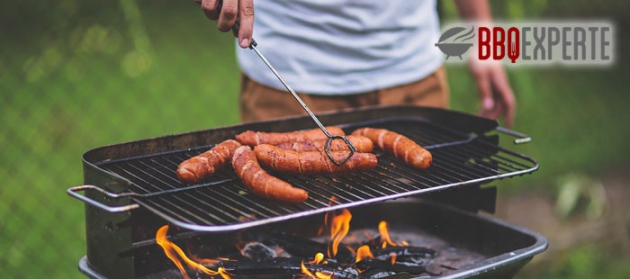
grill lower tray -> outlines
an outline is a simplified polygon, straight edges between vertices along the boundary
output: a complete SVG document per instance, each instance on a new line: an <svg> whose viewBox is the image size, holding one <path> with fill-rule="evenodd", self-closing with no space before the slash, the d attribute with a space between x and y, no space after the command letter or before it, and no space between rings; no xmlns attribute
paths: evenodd
<svg viewBox="0 0 630 279"><path fill-rule="evenodd" d="M231 231L351 207L456 187L479 184L493 180L530 173L538 169L538 164L534 159L505 149L491 142L480 133L450 127L423 117L409 118L389 117L364 121L324 123L328 125L340 125L348 134L357 128L366 126L385 128L405 135L432 152L434 164L427 170L413 169L400 160L376 150L379 162L375 169L362 173L339 175L309 176L275 175L286 181L309 192L309 199L300 205L283 205L260 198L249 193L237 178L231 167L225 168L204 184L189 186L180 183L175 175L178 164L213 147L218 141L183 149L177 147L177 140L196 135L173 136L165 151L148 154L129 152L111 157L112 153L120 153L122 149L137 150L160 141L129 143L120 148L113 146L108 147L109 159L102 156L84 156L86 171L95 171L107 176L114 176L117 182L99 186L120 194L110 196L124 196L173 224L185 228L198 231ZM217 130L225 138L230 138L240 131L257 127L244 125L237 129ZM266 124L287 123L283 120ZM123 191L116 191L116 184ZM92 161L89 157L99 158ZM133 208L133 204L125 209ZM461 117L460 113L453 116Z"/></svg>
<svg viewBox="0 0 630 279"><path fill-rule="evenodd" d="M372 204L351 210L352 216L350 235L363 235L361 231L370 230L373 236L380 220L389 222L390 234L396 241L406 240L415 246L431 248L437 251L437 257L429 262L436 268L431 271L442 274L438 276L412 276L400 274L396 278L511 278L536 255L544 251L548 244L546 238L538 233L503 221L488 215L471 213L440 204L416 199L410 200L401 199L397 201ZM248 231L249 236L270 231L282 231L307 238L316 239L318 229L324 219L323 215L314 215L308 217L264 226ZM171 240L182 246L186 245L212 247L231 246L238 237L229 233L195 233L183 232L181 236L171 234ZM146 273L137 277L147 279L181 278L180 272L164 255L160 248L154 244L137 251L138 255L160 254L159 260L153 259L149 261L160 268L146 267ZM91 278L108 278L99 274L89 264L85 256L79 263L79 270ZM278 274L274 278L295 278L294 274ZM271 278L267 276L255 276L243 278ZM442 264L452 267L451 269L439 268ZM320 239L316 241L326 243Z"/></svg>

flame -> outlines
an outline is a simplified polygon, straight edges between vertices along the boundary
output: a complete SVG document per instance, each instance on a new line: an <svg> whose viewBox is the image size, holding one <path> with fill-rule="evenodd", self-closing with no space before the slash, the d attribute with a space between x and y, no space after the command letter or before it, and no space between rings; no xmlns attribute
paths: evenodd
<svg viewBox="0 0 630 279"><path fill-rule="evenodd" d="M243 249L245 244L245 241L243 241L242 236L243 231L239 231L238 233L237 231L237 240L234 244L235 248L242 254L243 253Z"/></svg>
<svg viewBox="0 0 630 279"><path fill-rule="evenodd" d="M180 271L182 275L185 279L189 279L189 277L183 266L181 262L177 257L178 256L191 268L201 271L208 275L213 276L219 275L225 279L231 279L230 274L226 270L221 267L218 268L218 271L213 271L202 265L196 262L189 259L185 254L182 249L172 242L168 240L167 235L168 230L169 226L165 225L158 230L156 234L156 243L162 247L166 255L177 267Z"/></svg>
<svg viewBox="0 0 630 279"><path fill-rule="evenodd" d="M350 251L352 255L356 255L356 249L355 249L349 245L345 245L346 248Z"/></svg>
<svg viewBox="0 0 630 279"><path fill-rule="evenodd" d="M312 277L310 278L323 279L332 279L334 274L325 274L327 273L317 271L313 273L306 268L304 264L304 261L302 261L301 264L301 271L306 275Z"/></svg>
<svg viewBox="0 0 630 279"><path fill-rule="evenodd" d="M389 255L391 259L391 263L392 267L394 265L396 261L397 255L397 254L393 252L389 254Z"/></svg>
<svg viewBox="0 0 630 279"><path fill-rule="evenodd" d="M187 251L190 256L189 256L192 261L199 263L203 265L208 266L208 265L213 266L221 262L222 261L232 261L231 259L225 258L210 259L204 258L200 258L193 254L192 250L191 252L191 247L188 247Z"/></svg>
<svg viewBox="0 0 630 279"><path fill-rule="evenodd" d="M356 262L358 262L364 259L370 258L368 259L373 259L374 257L368 245L363 245L357 249L356 258Z"/></svg>
<svg viewBox="0 0 630 279"><path fill-rule="evenodd" d="M219 263L224 260L231 260L229 259L215 259L199 258L192 254L190 254L190 258L192 261L205 265L215 265ZM188 252L190 253L190 251Z"/></svg>
<svg viewBox="0 0 630 279"><path fill-rule="evenodd" d="M156 243L162 247L166 255L177 267L180 271L184 279L190 279L182 264L177 258L171 247L175 245L167 239L168 224L158 229L156 236Z"/></svg>
<svg viewBox="0 0 630 279"><path fill-rule="evenodd" d="M378 226L379 232L381 236L382 246L382 248L386 248L388 244L391 246L397 246L397 244L391 240L389 235L388 228L388 223L385 221L381 221Z"/></svg>
<svg viewBox="0 0 630 279"><path fill-rule="evenodd" d="M313 260L308 262L310 264L318 264L323 260L324 256L322 253L317 253L314 258Z"/></svg>
<svg viewBox="0 0 630 279"><path fill-rule="evenodd" d="M325 228L328 224L329 215L333 213L331 212L327 212L324 217L324 221L322 225L318 230L318 231L317 235L320 236L324 232ZM330 197L328 204L330 206L332 206L334 201L335 201L339 200L334 195Z"/></svg>
<svg viewBox="0 0 630 279"><path fill-rule="evenodd" d="M328 253L327 253L329 258L333 258L337 254L338 250L338 246L342 240L346 235L350 229L350 223L352 216L349 210L343 209L340 215L333 217L331 223L330 229L331 233L331 242L329 242Z"/></svg>
<svg viewBox="0 0 630 279"><path fill-rule="evenodd" d="M304 262L305 261L301 261L301 269L302 273L311 277L311 278L322 279L332 279L334 274L325 274L327 273L317 271L313 273L305 267ZM308 262L310 264L320 264L324 258L324 255L321 253L317 253L314 258L313 260Z"/></svg>

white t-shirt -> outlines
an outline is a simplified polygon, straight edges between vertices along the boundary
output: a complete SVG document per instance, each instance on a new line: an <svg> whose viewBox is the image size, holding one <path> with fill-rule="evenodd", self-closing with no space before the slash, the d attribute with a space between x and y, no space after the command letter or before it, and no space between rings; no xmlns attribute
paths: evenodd
<svg viewBox="0 0 630 279"><path fill-rule="evenodd" d="M335 95L360 93L413 82L429 75L442 65L442 56L435 44L439 37L439 24L434 0L255 0L255 14L254 39L259 43L257 47L295 91L312 94ZM285 90L283 86L252 49L241 49L237 44L237 58L242 71L253 80L274 88Z"/></svg>

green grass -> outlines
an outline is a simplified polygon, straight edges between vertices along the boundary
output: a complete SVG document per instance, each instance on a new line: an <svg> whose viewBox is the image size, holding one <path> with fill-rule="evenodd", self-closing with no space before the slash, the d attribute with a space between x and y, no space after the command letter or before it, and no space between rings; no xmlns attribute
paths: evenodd
<svg viewBox="0 0 630 279"><path fill-rule="evenodd" d="M31 7L24 1L4 13L3 26L17 26L19 17L25 19L18 29L1 29L10 39L2 43L0 75L0 146L4 147L0 160L0 218L0 270L9 278L83 278L76 270L77 261L85 252L83 204L67 195L65 189L82 183L81 155L89 149L105 145L238 123L239 72L235 62L233 38L228 34L216 32L214 24L206 20L196 5L189 1L162 2L138 1L140 17L127 7L127 19L123 7L113 3L92 3L88 6L78 1L66 1L64 5ZM520 147L504 142L509 148L528 154L540 161L542 169L532 175L498 182L503 193L513 193L530 188L545 189L556 176L569 172L582 172L596 176L608 169L628 162L630 150L624 142L630 135L628 127L630 96L627 92L628 67L625 59L612 70L536 69L510 69L509 74L519 102L519 111L514 129L532 135L533 142ZM475 88L465 68L448 66L454 109L474 113L477 102Z"/></svg>
<svg viewBox="0 0 630 279"><path fill-rule="evenodd" d="M85 241L83 204L67 195L64 189L82 184L81 154L92 148L116 143L238 123L237 96L239 82L232 38L229 34L219 34L194 3L181 3L159 13L150 9L144 11L143 18L150 44L146 57L130 55L136 50L125 26L123 14L114 7L89 13L94 18L86 17L59 37L44 39L40 37L16 36L12 44L3 44L0 101L0 143L4 148L0 161L0 180L5 184L0 189L0 268L8 278L83 278L76 269L79 258L85 254ZM144 63L150 58L150 66Z"/></svg>

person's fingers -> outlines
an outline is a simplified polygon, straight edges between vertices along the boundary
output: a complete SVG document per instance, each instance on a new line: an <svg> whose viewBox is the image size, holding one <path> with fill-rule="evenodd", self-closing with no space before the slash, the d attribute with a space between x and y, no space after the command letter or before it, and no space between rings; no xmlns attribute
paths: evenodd
<svg viewBox="0 0 630 279"><path fill-rule="evenodd" d="M515 112L516 102L511 88L509 84L505 73L502 68L497 68L493 74L492 80L495 90L495 100L503 105L502 106L501 115L505 116L505 125L510 128L514 120Z"/></svg>
<svg viewBox="0 0 630 279"><path fill-rule="evenodd" d="M201 7L207 17L212 20L217 20L219 17L218 4L218 0L202 0L201 3Z"/></svg>
<svg viewBox="0 0 630 279"><path fill-rule="evenodd" d="M218 30L225 32L230 31L235 24L238 15L238 11L239 5L238 0L223 0L222 4L222 8L220 12L218 20L217 25Z"/></svg>
<svg viewBox="0 0 630 279"><path fill-rule="evenodd" d="M239 45L243 48L249 47L253 33L254 21L254 7L253 0L241 0L238 7L239 13L238 17L240 25L239 29L238 40Z"/></svg>
<svg viewBox="0 0 630 279"><path fill-rule="evenodd" d="M492 119L496 119L500 117L505 111L505 107L504 103L501 102L501 100L496 100L495 98L495 105L492 110L488 111L487 113L487 117Z"/></svg>
<svg viewBox="0 0 630 279"><path fill-rule="evenodd" d="M472 74L476 82L480 101L481 103L481 108L479 112L480 115L486 117L487 114L493 109L494 105L494 101L492 97L492 92L491 83L487 72L483 71L477 71Z"/></svg>

